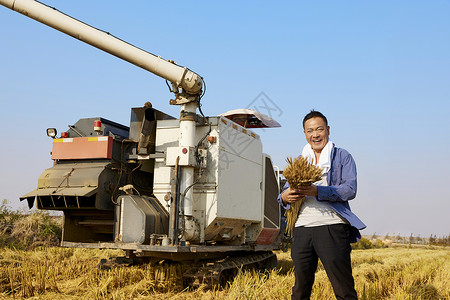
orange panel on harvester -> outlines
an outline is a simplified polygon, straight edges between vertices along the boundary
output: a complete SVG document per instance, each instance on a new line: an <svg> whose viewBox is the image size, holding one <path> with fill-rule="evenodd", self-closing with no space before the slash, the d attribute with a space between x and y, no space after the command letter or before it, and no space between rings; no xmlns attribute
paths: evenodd
<svg viewBox="0 0 450 300"><path fill-rule="evenodd" d="M113 138L108 136L101 136L99 137L89 137L67 138L54 139L51 158L54 160L83 159L112 159L112 152Z"/></svg>

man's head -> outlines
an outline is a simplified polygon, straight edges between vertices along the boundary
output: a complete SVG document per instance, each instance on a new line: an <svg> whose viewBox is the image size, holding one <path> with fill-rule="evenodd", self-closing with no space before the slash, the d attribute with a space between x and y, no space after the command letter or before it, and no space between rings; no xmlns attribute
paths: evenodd
<svg viewBox="0 0 450 300"><path fill-rule="evenodd" d="M310 119L313 118L317 117L322 118L326 125L327 126L328 126L328 122L326 117L320 112L318 111L312 110L304 117L303 122L303 127L305 130L305 122Z"/></svg>
<svg viewBox="0 0 450 300"><path fill-rule="evenodd" d="M303 125L305 136L307 141L311 146L315 153L321 153L322 150L328 142L329 138L330 130L326 117L321 113L313 110L305 116L303 120Z"/></svg>

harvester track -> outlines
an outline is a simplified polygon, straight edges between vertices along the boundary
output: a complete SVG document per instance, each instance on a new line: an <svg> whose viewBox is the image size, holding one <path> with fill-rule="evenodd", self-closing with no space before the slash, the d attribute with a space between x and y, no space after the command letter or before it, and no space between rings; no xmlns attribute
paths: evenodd
<svg viewBox="0 0 450 300"><path fill-rule="evenodd" d="M249 254L243 254L230 256L219 260L215 260L204 262L200 262L186 269L183 275L183 282L185 286L197 287L202 286L209 288L216 286L225 286L230 279L237 273L239 269L243 269L243 270L252 268L264 270L270 270L276 267L276 255L270 251L265 251Z"/></svg>

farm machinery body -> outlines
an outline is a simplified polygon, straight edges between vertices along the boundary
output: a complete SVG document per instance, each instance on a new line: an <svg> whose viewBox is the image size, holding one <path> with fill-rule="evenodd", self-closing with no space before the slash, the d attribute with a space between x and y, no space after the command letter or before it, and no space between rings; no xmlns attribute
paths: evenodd
<svg viewBox="0 0 450 300"><path fill-rule="evenodd" d="M53 138L52 158L54 165L42 173L38 180L38 188L20 198L27 201L31 209L35 204L38 209L62 211L64 216L62 246L71 247L124 249L130 258L165 259L182 262L197 261L198 265L185 273L185 279L195 282L209 277L209 283L215 283L224 274L237 266L256 265L263 267L274 267L277 259L272 251L281 247L280 208L275 199L279 191L279 181L269 156L263 153L260 137L248 129L223 116L205 117L198 107L203 93L203 78L188 69L149 53L33 0L0 0L1 4L149 71L167 80L175 97L169 104L181 106L179 119L172 117L146 103L144 107L132 108L129 127L99 117L81 119L58 137L55 129L48 129L46 133Z"/></svg>

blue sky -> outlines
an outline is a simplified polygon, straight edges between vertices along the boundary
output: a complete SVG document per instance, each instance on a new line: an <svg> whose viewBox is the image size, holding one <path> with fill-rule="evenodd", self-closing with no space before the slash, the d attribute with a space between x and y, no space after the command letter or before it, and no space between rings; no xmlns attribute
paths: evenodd
<svg viewBox="0 0 450 300"><path fill-rule="evenodd" d="M275 164L284 169L286 157L298 155L306 142L301 129L301 119L311 108L321 111L328 117L331 128L331 140L354 155L358 169L358 197L350 203L353 210L368 226L362 234L440 235L450 234L448 216L450 197L446 188L449 166L448 151L450 144L448 126L450 83L450 1L290 1L279 3L272 1L232 2L170 2L152 3L148 1L82 1L44 1L50 5L91 25L109 32L145 50L188 67L205 78L207 89L203 102L203 113L211 116L236 108L245 108L251 103L262 104L258 96L262 91L271 101L273 110L260 109L262 113L270 114L284 126L277 129L255 130L262 138L265 152L272 156ZM0 112L0 160L1 166L0 199L8 199L13 207L22 207L17 198L34 189L41 171L50 166L51 141L45 134L46 127L55 127L62 131L82 117L103 117L125 124L129 123L130 109L149 101L159 109L177 117L179 108L168 105L171 95L162 79L6 8L0 6L0 101L2 105Z"/></svg>

